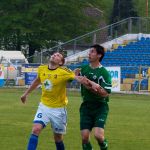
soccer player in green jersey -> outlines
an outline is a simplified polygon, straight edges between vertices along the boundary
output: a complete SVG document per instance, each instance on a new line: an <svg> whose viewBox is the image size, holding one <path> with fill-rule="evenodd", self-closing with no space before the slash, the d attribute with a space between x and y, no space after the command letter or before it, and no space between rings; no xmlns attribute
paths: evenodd
<svg viewBox="0 0 150 150"><path fill-rule="evenodd" d="M104 136L104 129L107 117L109 110L108 102L109 100L109 95L106 97L101 96L92 92L91 91L88 87L81 85L81 93L83 100L83 101L80 107L80 127L82 140L82 144L83 150L92 150L92 146L90 142L90 134L93 128L94 130L94 135L99 145L101 150L108 150L108 144ZM101 62L104 56L105 52L103 47L97 44L96 44L92 46L89 52L89 65L82 66L80 72L81 75L98 84L102 87L109 93L111 93L111 77L108 71L102 66L100 62ZM76 75L77 73L79 71L76 71Z"/></svg>

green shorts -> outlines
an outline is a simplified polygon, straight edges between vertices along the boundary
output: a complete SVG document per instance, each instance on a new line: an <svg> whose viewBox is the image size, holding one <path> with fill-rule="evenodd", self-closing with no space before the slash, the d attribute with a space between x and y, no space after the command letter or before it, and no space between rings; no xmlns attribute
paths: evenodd
<svg viewBox="0 0 150 150"><path fill-rule="evenodd" d="M96 103L87 102L83 102L81 105L80 110L80 130L87 129L89 129L91 131L93 127L97 127L104 128L106 121L109 110L109 107L107 101L106 103L102 102Z"/></svg>

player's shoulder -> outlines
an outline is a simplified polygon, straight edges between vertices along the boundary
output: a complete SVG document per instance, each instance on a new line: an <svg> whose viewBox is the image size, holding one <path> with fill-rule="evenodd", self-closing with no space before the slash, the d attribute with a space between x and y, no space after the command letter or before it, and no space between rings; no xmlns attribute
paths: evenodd
<svg viewBox="0 0 150 150"><path fill-rule="evenodd" d="M107 68L103 66L101 67L104 72L108 72Z"/></svg>
<svg viewBox="0 0 150 150"><path fill-rule="evenodd" d="M81 68L82 70L87 69L89 68L89 64L85 65L82 65Z"/></svg>
<svg viewBox="0 0 150 150"><path fill-rule="evenodd" d="M64 71L70 73L74 72L70 69L64 66L62 66L58 68L62 71Z"/></svg>
<svg viewBox="0 0 150 150"><path fill-rule="evenodd" d="M42 70L48 67L47 65L43 64L41 64L38 68L38 70Z"/></svg>
<svg viewBox="0 0 150 150"><path fill-rule="evenodd" d="M107 71L106 66L105 68L102 64L99 68L105 71Z"/></svg>
<svg viewBox="0 0 150 150"><path fill-rule="evenodd" d="M101 68L102 70L100 71L104 73L102 74L106 74L109 75L109 72L106 67L102 66Z"/></svg>
<svg viewBox="0 0 150 150"><path fill-rule="evenodd" d="M41 64L40 63L39 68L44 68L48 66L49 65Z"/></svg>

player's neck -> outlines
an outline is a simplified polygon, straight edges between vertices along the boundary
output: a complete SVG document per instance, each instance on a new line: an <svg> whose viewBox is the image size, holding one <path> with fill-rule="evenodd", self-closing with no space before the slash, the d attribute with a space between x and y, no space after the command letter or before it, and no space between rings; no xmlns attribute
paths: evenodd
<svg viewBox="0 0 150 150"><path fill-rule="evenodd" d="M101 66L102 65L98 62L91 62L90 64L91 68L97 68Z"/></svg>
<svg viewBox="0 0 150 150"><path fill-rule="evenodd" d="M49 69L54 70L58 68L60 66L58 65L53 63L49 63L48 66Z"/></svg>

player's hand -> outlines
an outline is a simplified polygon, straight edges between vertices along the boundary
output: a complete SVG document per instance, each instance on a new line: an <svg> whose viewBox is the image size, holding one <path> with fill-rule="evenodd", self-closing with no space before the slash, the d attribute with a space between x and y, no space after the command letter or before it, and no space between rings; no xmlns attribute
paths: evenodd
<svg viewBox="0 0 150 150"><path fill-rule="evenodd" d="M82 80L84 86L86 86L90 88L92 88L93 85L93 88L97 88L92 84L97 84L91 81L85 76L83 78L83 82Z"/></svg>
<svg viewBox="0 0 150 150"><path fill-rule="evenodd" d="M27 99L27 95L23 94L20 99L21 99L22 103L24 103L24 105Z"/></svg>
<svg viewBox="0 0 150 150"><path fill-rule="evenodd" d="M76 68L74 71L75 75L78 76L79 76L81 69L80 68Z"/></svg>
<svg viewBox="0 0 150 150"><path fill-rule="evenodd" d="M94 91L98 91L98 90L100 86L101 85L95 83L91 85L93 86L91 87Z"/></svg>
<svg viewBox="0 0 150 150"><path fill-rule="evenodd" d="M102 97L106 97L109 96L109 95L106 90L102 87L100 86L96 86L98 87L92 87L91 90L92 92Z"/></svg>

